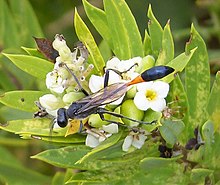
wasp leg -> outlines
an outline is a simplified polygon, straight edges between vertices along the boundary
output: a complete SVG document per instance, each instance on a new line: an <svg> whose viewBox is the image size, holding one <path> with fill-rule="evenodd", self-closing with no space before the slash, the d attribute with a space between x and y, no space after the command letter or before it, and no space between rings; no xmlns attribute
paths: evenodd
<svg viewBox="0 0 220 185"><path fill-rule="evenodd" d="M105 119L103 115L104 114L109 114L113 116L126 119L137 123L144 124L152 124L156 122L154 121L150 122L146 122L133 119L117 113L109 111L103 108L99 108L98 107L97 112L100 116L102 120L102 117ZM109 120L109 122L114 123L114 121ZM107 121L106 119L105 121ZM115 123L117 123L116 121Z"/></svg>
<svg viewBox="0 0 220 185"><path fill-rule="evenodd" d="M109 72L110 70L115 72L117 74L122 77L122 74L127 72L133 68L134 66L138 65L136 62L135 64L130 67L130 68L126 70L121 72L121 71L114 69L111 68L107 69L106 69L104 81L104 87L108 86L109 74Z"/></svg>
<svg viewBox="0 0 220 185"><path fill-rule="evenodd" d="M63 64L71 75L72 75L80 90L87 96L90 94L83 88L75 74L73 73L65 63L63 63Z"/></svg>
<svg viewBox="0 0 220 185"><path fill-rule="evenodd" d="M80 126L78 132L79 133L81 133L83 129L83 123L81 119L80 121Z"/></svg>

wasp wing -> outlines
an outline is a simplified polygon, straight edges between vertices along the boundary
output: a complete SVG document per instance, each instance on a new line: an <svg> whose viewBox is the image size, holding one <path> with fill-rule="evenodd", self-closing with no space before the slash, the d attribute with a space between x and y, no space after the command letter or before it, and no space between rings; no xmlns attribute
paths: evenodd
<svg viewBox="0 0 220 185"><path fill-rule="evenodd" d="M104 105L111 103L117 100L122 97L127 90L127 84L125 83L115 83L104 88L95 93L88 96L76 102L81 104L85 103L85 105L80 108L77 112L77 113L81 113L98 107Z"/></svg>

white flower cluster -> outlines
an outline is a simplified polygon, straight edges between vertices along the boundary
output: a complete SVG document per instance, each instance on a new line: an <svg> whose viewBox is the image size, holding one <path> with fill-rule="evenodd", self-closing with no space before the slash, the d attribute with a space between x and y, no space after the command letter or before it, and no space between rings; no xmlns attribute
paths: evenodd
<svg viewBox="0 0 220 185"><path fill-rule="evenodd" d="M93 65L89 65L85 62L86 58L85 51L77 48L72 52L67 45L63 35L56 35L52 44L54 49L58 51L59 55L56 59L56 62L52 71L47 74L46 79L46 86L51 92L51 94L47 94L39 98L40 105L45 109L47 113L55 117L57 116L57 110L64 107L68 108L71 103L84 97L85 95L81 92L75 90L81 88L80 86L87 90L89 89L92 93L95 93L104 87L105 74L104 76L91 75L89 82L85 81L86 76L91 72ZM132 99L136 108L143 112L149 109L160 112L166 107L165 97L167 96L169 90L169 86L167 83L160 81L154 82L144 82L127 88L127 90L134 87L133 94L126 98ZM126 83L137 77L140 73L154 65L154 58L151 56L147 56L143 58L137 57L127 60L120 60L115 56L111 60L107 61L105 70L109 72L108 85L120 82ZM98 146L100 143L113 134L118 132L118 124L99 125L99 127L86 130L87 134L86 143L87 146L94 147ZM128 151L130 147L134 147L140 149L147 139L147 135L146 131L139 131L135 132L132 130L125 139L122 148L124 151ZM110 104L119 105L122 103L125 95ZM74 74L79 80L77 84ZM133 125L137 126L137 123Z"/></svg>
<svg viewBox="0 0 220 185"><path fill-rule="evenodd" d="M62 107L68 107L72 102L82 98L85 94L75 91L79 88L75 80L69 70L70 70L78 77L81 84L89 86L83 82L88 74L92 71L93 65L87 65L85 61L86 59L84 55L81 50L77 46L72 53L70 49L67 45L63 35L57 34L52 44L53 48L58 51L59 55L56 59L56 63L55 63L53 71L49 72L46 76L46 84L47 88L51 91L51 94L47 94L39 98L40 105L45 108L47 113L55 117L56 117L58 109ZM87 87L84 86L84 88L89 88Z"/></svg>
<svg viewBox="0 0 220 185"><path fill-rule="evenodd" d="M166 105L165 97L167 96L169 89L169 84L161 81L157 81L155 82L151 81L149 82L143 82L139 84L132 86L136 86L135 94L133 98L134 103L136 107L140 110L145 111L151 109L154 111L160 112L165 109ZM146 56L145 58L137 57L128 60L124 60L120 61L119 59L115 57L110 60L106 62L106 70L112 69L109 76L109 85L114 83L121 82L128 82L133 79L139 75L138 68L140 71L140 66L142 66L142 71L147 69L143 69L145 65L149 68L150 67L143 63L145 62L147 63L155 59L151 56ZM130 147L134 147L140 149L144 143L147 138L147 134L144 131L140 132L135 132L131 131L125 139L122 147L123 151L128 151ZM91 75L89 82L89 86L90 90L94 93L98 91L104 87L104 80L105 76L101 76ZM97 146L99 143L96 138L96 141L93 136L87 135L87 142L88 146L93 147ZM124 96L110 104L118 105L122 103ZM124 72L120 75L113 70Z"/></svg>

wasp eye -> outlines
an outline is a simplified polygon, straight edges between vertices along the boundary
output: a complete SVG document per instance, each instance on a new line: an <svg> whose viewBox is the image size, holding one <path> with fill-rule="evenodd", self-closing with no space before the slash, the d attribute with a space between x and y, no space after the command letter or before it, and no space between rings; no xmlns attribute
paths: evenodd
<svg viewBox="0 0 220 185"><path fill-rule="evenodd" d="M63 128L67 126L68 122L67 114L66 113L66 109L64 108L60 108L57 113L57 122L59 126Z"/></svg>

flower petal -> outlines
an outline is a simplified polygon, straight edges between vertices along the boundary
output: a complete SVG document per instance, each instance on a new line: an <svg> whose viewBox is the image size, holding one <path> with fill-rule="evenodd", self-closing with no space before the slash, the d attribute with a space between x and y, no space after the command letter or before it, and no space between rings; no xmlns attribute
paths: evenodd
<svg viewBox="0 0 220 185"><path fill-rule="evenodd" d="M132 143L132 147L133 146L138 149L140 149L143 145L144 144L146 139L147 139L147 136L143 135L144 134L141 134L137 135L135 138L135 135Z"/></svg>
<svg viewBox="0 0 220 185"><path fill-rule="evenodd" d="M113 123L112 123L108 125L103 125L102 128L104 131L112 134L114 133L118 133L118 125Z"/></svg>
<svg viewBox="0 0 220 185"><path fill-rule="evenodd" d="M158 97L165 98L167 95L169 91L169 84L165 82L160 81L156 81L155 83L154 81L153 88L157 93L158 95Z"/></svg>
<svg viewBox="0 0 220 185"><path fill-rule="evenodd" d="M146 97L145 92L144 94L141 90L141 92L137 92L134 98L134 103L138 109L146 111L144 110L147 110L149 107L149 102Z"/></svg>
<svg viewBox="0 0 220 185"><path fill-rule="evenodd" d="M153 81L149 81L151 82L144 82L137 84L137 89L138 91L142 91L146 92L148 89L152 89Z"/></svg>
<svg viewBox="0 0 220 185"><path fill-rule="evenodd" d="M98 91L103 88L104 84L104 80L103 77L95 75L91 75L90 79L89 80L89 87L92 93L94 93Z"/></svg>
<svg viewBox="0 0 220 185"><path fill-rule="evenodd" d="M113 57L113 58L108 61L107 60L106 67L107 69L111 68L112 69L119 69L117 67L119 62L121 61L116 57Z"/></svg>
<svg viewBox="0 0 220 185"><path fill-rule="evenodd" d="M123 145L122 146L122 150L124 151L128 151L131 145L133 140L133 136L129 135L125 138Z"/></svg>
<svg viewBox="0 0 220 185"><path fill-rule="evenodd" d="M150 102L150 105L149 105L152 110L159 112L164 111L162 110L166 107L166 103L165 99L161 98L159 98L155 100Z"/></svg>
<svg viewBox="0 0 220 185"><path fill-rule="evenodd" d="M85 146L88 146L92 148L94 148L99 145L99 139L92 135L88 134L86 138L85 144L87 145Z"/></svg>
<svg viewBox="0 0 220 185"><path fill-rule="evenodd" d="M51 94L47 94L43 95L43 96L39 98L39 101L42 106L43 107L50 110L54 110L63 106L63 102L62 102L61 98L57 98L55 95Z"/></svg>

